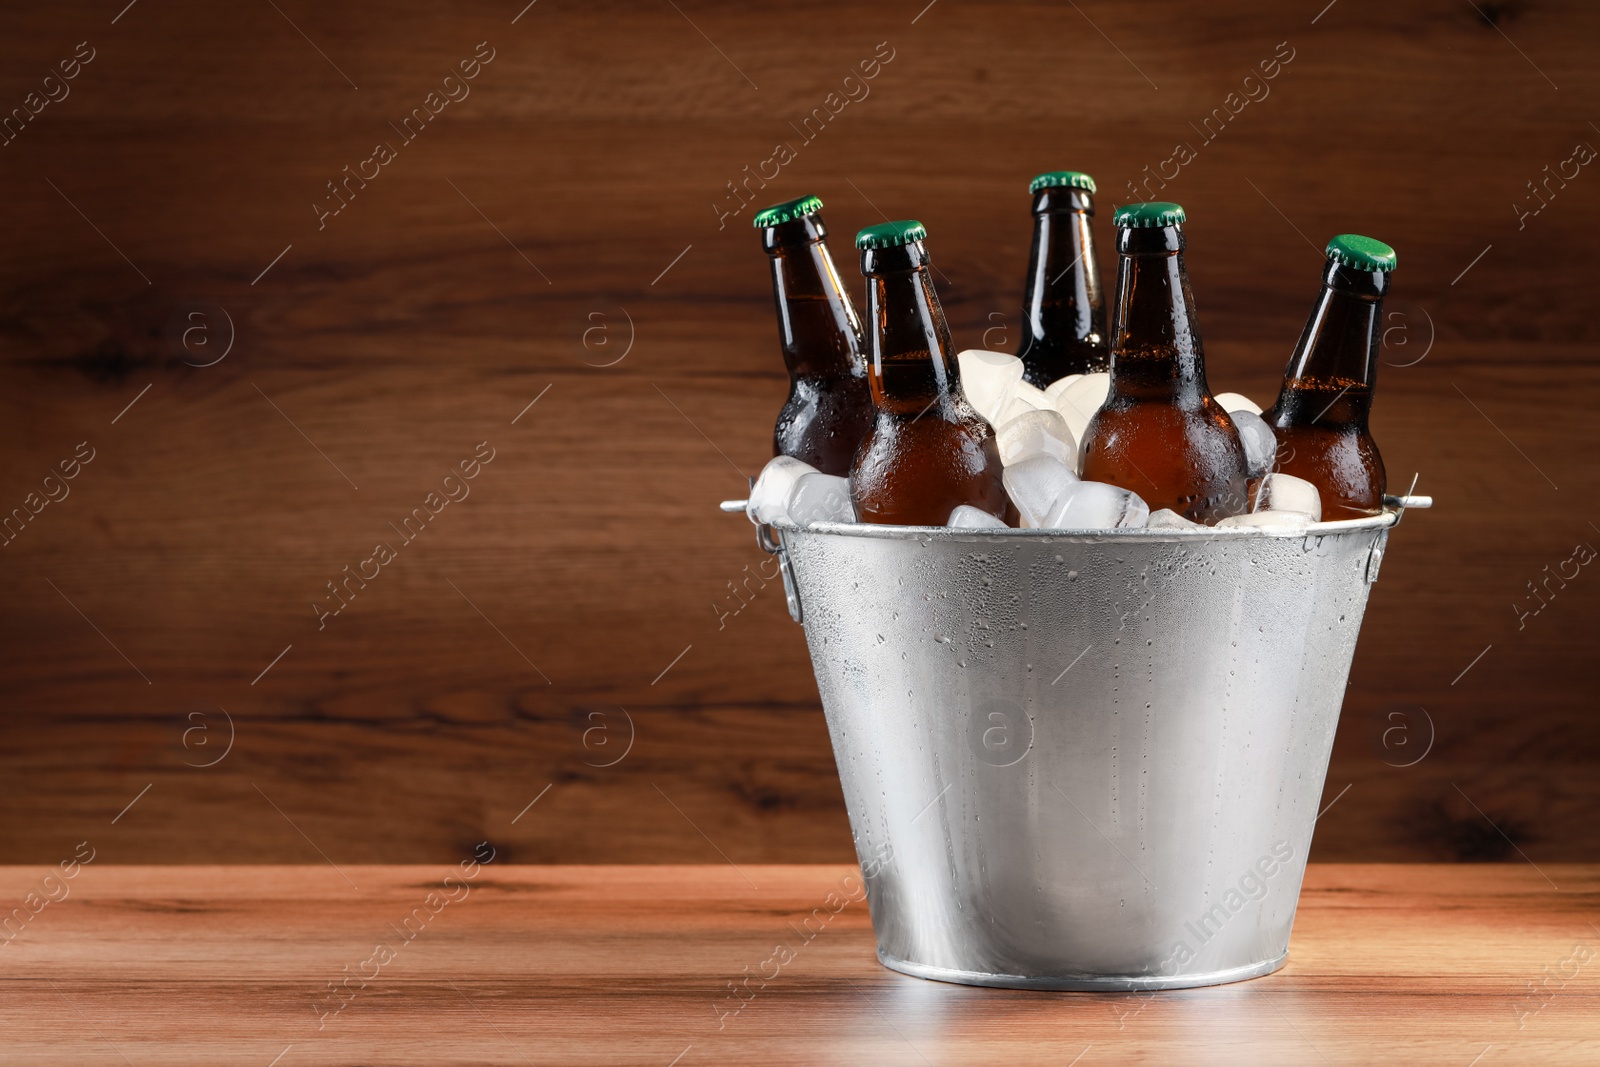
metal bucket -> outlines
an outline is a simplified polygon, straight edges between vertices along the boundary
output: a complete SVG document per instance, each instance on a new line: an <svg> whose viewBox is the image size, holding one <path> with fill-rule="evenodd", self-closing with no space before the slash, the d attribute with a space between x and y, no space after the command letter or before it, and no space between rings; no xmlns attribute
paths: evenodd
<svg viewBox="0 0 1600 1067"><path fill-rule="evenodd" d="M1375 517L1314 525L1292 536L1255 529L1073 531L977 531L840 524L779 527L778 550L792 615L803 622L835 755L883 964L918 977L978 985L1070 990L1164 989L1224 983L1271 973L1283 964L1358 628L1389 532L1407 506L1428 506L1427 497L1401 497Z"/></svg>

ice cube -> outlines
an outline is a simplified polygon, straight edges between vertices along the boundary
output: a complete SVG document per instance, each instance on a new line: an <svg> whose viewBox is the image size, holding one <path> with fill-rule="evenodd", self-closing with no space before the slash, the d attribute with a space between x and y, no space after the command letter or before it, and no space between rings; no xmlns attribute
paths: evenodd
<svg viewBox="0 0 1600 1067"><path fill-rule="evenodd" d="M1031 411L1055 409L1042 390L1025 382L1019 382L1014 386L1010 399L991 424L997 429Z"/></svg>
<svg viewBox="0 0 1600 1067"><path fill-rule="evenodd" d="M1051 383L1044 390L1046 396L1054 406L1061 393L1084 376L1080 374L1073 374L1062 377Z"/></svg>
<svg viewBox="0 0 1600 1067"><path fill-rule="evenodd" d="M1137 495L1119 487L1099 482L1079 481L1058 499L1047 517L1045 529L1099 529L1136 528L1145 526L1150 514L1147 504Z"/></svg>
<svg viewBox="0 0 1600 1067"><path fill-rule="evenodd" d="M1109 391L1109 373L1100 372L1084 375L1062 390L1054 399L1055 409L1067 420L1075 441L1081 442L1088 423L1104 402Z"/></svg>
<svg viewBox="0 0 1600 1067"><path fill-rule="evenodd" d="M1053 403L1044 391L1026 382L1019 382L1013 393L1014 399L1022 400L1037 410L1054 410Z"/></svg>
<svg viewBox="0 0 1600 1067"><path fill-rule="evenodd" d="M1316 520L1312 515L1296 511L1278 510L1276 511L1261 511L1228 517L1217 522L1216 527L1224 528L1252 527L1280 531L1294 531L1303 530Z"/></svg>
<svg viewBox="0 0 1600 1067"><path fill-rule="evenodd" d="M846 478L813 472L802 474L794 483L787 505L787 512L791 521L802 527L818 522L855 522L856 518Z"/></svg>
<svg viewBox="0 0 1600 1067"><path fill-rule="evenodd" d="M1223 393L1214 396L1214 400L1227 412L1231 414L1236 411L1246 411L1259 416L1263 409L1248 398L1239 393Z"/></svg>
<svg viewBox="0 0 1600 1067"><path fill-rule="evenodd" d="M793 457L778 456L765 465L750 492L747 504L747 516L755 523L770 523L788 518L787 506L796 481L806 474L817 473L815 468Z"/></svg>
<svg viewBox="0 0 1600 1067"><path fill-rule="evenodd" d="M1203 528L1202 524L1194 522L1170 509L1161 509L1155 512L1151 513L1146 523L1146 528L1171 530L1184 529L1199 529Z"/></svg>
<svg viewBox="0 0 1600 1067"><path fill-rule="evenodd" d="M1040 528L1056 503L1078 480L1073 470L1057 458L1047 455L1037 455L1004 468L1002 475L1004 485L1011 500L1018 510L1023 528Z"/></svg>
<svg viewBox="0 0 1600 1067"><path fill-rule="evenodd" d="M1230 417L1239 433L1245 451L1249 477L1254 478L1265 474L1271 467L1277 448L1275 435L1271 427L1258 415L1244 409L1230 412Z"/></svg>
<svg viewBox="0 0 1600 1067"><path fill-rule="evenodd" d="M1297 477L1274 471L1263 476L1255 486L1253 512L1297 512L1310 516L1311 521L1320 521L1322 512L1319 492L1311 482Z"/></svg>
<svg viewBox="0 0 1600 1067"><path fill-rule="evenodd" d="M1024 371L1023 363L1013 355L983 350L965 350L957 354L958 370L963 394L976 411L993 425L997 425L1016 388L1021 382Z"/></svg>
<svg viewBox="0 0 1600 1067"><path fill-rule="evenodd" d="M970 529L1001 529L1008 528L1004 521L978 508L966 505L958 505L952 512L946 525L951 528Z"/></svg>
<svg viewBox="0 0 1600 1067"><path fill-rule="evenodd" d="M1008 466L1035 455L1050 455L1074 470L1076 465L1076 444L1065 419L1053 409L1027 411L1003 424L996 433L1002 464Z"/></svg>

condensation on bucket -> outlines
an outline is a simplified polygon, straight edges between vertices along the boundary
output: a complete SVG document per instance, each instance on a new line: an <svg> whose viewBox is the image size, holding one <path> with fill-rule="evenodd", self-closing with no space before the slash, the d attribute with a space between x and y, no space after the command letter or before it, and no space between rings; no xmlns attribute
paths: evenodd
<svg viewBox="0 0 1600 1067"><path fill-rule="evenodd" d="M782 530L783 546L829 727L883 963L923 977L979 984L1077 989L1167 988L1232 981L1282 966L1361 616L1396 510L1366 520L1319 524L1291 537L1251 530L1139 531L1083 535L826 525Z"/></svg>

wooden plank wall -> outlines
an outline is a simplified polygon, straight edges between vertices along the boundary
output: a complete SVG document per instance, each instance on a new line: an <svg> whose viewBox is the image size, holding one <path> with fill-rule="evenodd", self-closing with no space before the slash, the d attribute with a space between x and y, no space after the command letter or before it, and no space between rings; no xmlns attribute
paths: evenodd
<svg viewBox="0 0 1600 1067"><path fill-rule="evenodd" d="M1594 655L1599 578L1546 582L1580 543L1599 544L1594 286L1600 176L1577 160L1600 144L1593 54L1600 12L1584 3L1321 0L1212 6L1169 2L811 4L502 2L212 5L111 0L9 10L0 39L0 107L39 108L0 150L0 507L56 494L0 551L0 862L55 862L87 838L112 862L438 862L487 837L512 861L834 861L853 854L801 632L790 622L745 521L715 511L761 464L783 390L764 264L730 183L760 171L782 141L794 152L760 200L819 192L848 271L850 232L885 216L924 219L959 347L1012 345L1028 238L1026 180L1038 170L1072 166L1100 176L1103 215L1154 174L1190 212L1191 264L1214 385L1268 399L1315 291L1322 242L1348 229L1388 239L1400 254L1375 429L1395 478L1439 500L1400 529L1374 593L1351 680L1314 859L1598 859ZM476 452L490 457L411 544L391 531ZM312 607L382 539L401 547L335 617Z"/></svg>

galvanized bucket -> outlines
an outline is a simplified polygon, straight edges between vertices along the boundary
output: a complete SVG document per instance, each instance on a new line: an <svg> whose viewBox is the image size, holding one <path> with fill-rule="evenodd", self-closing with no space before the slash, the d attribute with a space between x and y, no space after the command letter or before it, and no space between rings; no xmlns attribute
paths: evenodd
<svg viewBox="0 0 1600 1067"><path fill-rule="evenodd" d="M1341 703L1370 584L1376 579L1390 528L1426 497L1390 497L1384 514L1285 534L1255 528L1092 532L889 527L847 524L778 527L778 551L791 612L804 626L843 788L882 963L914 976L968 984L1067 990L1165 989L1225 983L1270 973L1283 965Z"/></svg>

